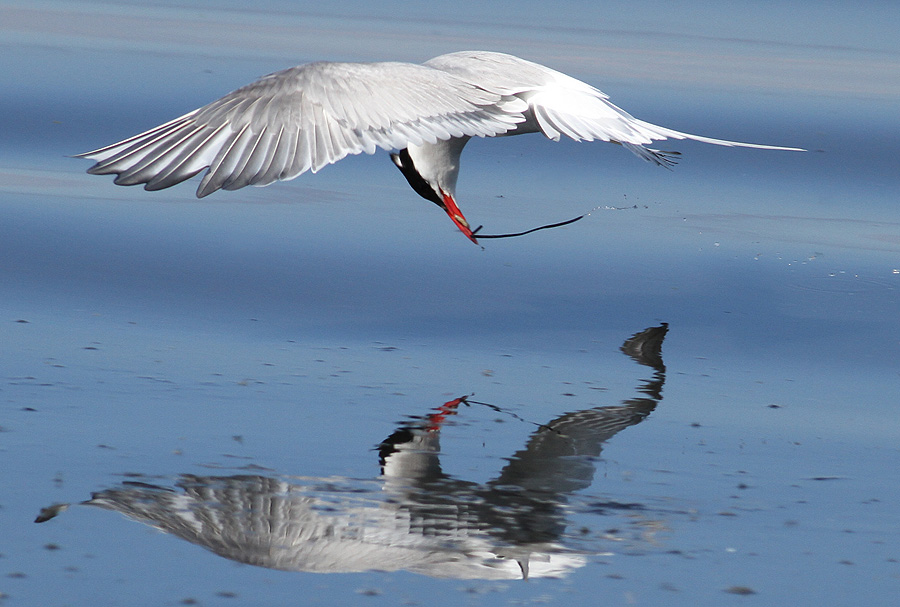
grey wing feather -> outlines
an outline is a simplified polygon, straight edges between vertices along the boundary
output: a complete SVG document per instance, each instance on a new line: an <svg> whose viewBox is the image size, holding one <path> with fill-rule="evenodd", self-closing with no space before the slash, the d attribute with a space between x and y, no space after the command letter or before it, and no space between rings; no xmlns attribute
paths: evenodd
<svg viewBox="0 0 900 607"><path fill-rule="evenodd" d="M196 192L200 198L220 189L233 189L293 178L307 171L316 171L351 154L374 153L377 147L388 150L460 136L489 136L506 133L525 118L520 114L510 113L498 105L502 96L432 67L403 63L379 63L363 64L319 62L275 72L220 99L169 122L112 145L79 155L97 161L88 171L93 174L117 174L115 183L123 185L145 184L145 189L156 190L173 186L209 168Z"/></svg>

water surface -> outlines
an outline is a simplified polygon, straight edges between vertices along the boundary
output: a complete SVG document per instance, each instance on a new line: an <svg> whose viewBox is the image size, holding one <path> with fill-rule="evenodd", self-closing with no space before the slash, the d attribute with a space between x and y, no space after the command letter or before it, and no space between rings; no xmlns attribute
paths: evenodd
<svg viewBox="0 0 900 607"><path fill-rule="evenodd" d="M900 60L889 3L762 4L574 3L571 11L467 3L421 8L349 3L337 8L272 1L248 8L238 3L12 2L0 9L3 81L0 157L0 376L1 592L9 605L284 604L596 604L726 605L747 603L892 605L900 589L897 514L900 249L897 71ZM152 194L84 174L87 163L66 157L136 133L201 105L264 73L309 60L419 60L464 47L517 53L587 79L642 119L709 136L805 147L805 155L676 143L683 160L672 172L652 167L613 146L548 142L536 136L470 143L459 187L460 207L487 232L513 232L595 211L571 226L474 247L432 205L416 197L384 154L353 158L288 183L194 199L192 183ZM630 336L667 325L660 361L619 349ZM227 531L227 547L197 529Z"/></svg>

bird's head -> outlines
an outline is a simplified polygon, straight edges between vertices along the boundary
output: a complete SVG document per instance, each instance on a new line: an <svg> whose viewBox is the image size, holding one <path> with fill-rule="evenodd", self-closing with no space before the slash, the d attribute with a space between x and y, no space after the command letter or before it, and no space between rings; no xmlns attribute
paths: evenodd
<svg viewBox="0 0 900 607"><path fill-rule="evenodd" d="M447 141L439 141L435 144L411 145L397 153L391 153L391 159L403 174L416 193L439 206L445 211L454 223L472 242L478 244L469 225L455 201L455 189L459 168L459 156L468 138L460 138Z"/></svg>

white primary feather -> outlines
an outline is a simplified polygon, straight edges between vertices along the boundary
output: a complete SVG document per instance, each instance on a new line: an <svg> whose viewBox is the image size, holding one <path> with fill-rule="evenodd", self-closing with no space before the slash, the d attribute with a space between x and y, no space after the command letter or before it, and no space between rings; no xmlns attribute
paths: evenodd
<svg viewBox="0 0 900 607"><path fill-rule="evenodd" d="M93 174L117 174L117 185L145 184L150 191L172 186L210 167L196 193L202 197L220 188L233 189L293 178L308 170L315 171L350 154L374 153L377 147L389 150L466 135L491 136L511 130L522 117L499 108L500 97L434 68L402 63L353 64L320 62L275 72L210 104L160 126L110 146L79 155L98 161L89 171Z"/></svg>

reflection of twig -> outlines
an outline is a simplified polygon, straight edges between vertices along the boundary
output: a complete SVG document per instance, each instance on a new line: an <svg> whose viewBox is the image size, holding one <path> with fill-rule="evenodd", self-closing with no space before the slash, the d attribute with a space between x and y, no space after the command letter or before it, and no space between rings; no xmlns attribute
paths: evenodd
<svg viewBox="0 0 900 607"><path fill-rule="evenodd" d="M512 411L490 403L472 400L468 397L462 397L461 401L467 404L475 404L485 406L499 413L503 413L512 417L517 420L536 426L542 430L547 430L558 433L560 433L552 427L547 425L527 420Z"/></svg>

